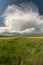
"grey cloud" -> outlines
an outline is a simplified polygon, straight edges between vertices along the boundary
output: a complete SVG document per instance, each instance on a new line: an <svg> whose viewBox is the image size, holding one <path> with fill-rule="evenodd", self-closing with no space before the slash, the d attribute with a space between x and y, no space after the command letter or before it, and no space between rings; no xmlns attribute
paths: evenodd
<svg viewBox="0 0 43 65"><path fill-rule="evenodd" d="M43 29L43 16L40 15L38 9L36 5L32 3L27 3L25 6L25 3L21 3L23 4L20 4L20 6L14 5L8 6L5 11L3 15L2 16L4 19L4 24L6 25L5 29L4 28L1 30L5 30L4 31L5 33L6 31L12 33L17 33L23 35L32 34L37 33L41 33L43 31L40 29ZM2 32L3 32L3 31L2 31Z"/></svg>

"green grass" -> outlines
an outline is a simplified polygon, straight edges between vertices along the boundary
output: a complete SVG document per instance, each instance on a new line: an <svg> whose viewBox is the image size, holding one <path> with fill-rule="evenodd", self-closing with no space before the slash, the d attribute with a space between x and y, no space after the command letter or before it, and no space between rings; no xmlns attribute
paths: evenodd
<svg viewBox="0 0 43 65"><path fill-rule="evenodd" d="M43 39L38 38L36 39L32 38L20 37L15 37L14 39L10 40L4 40L2 41L1 39L0 44L0 65L43 65Z"/></svg>

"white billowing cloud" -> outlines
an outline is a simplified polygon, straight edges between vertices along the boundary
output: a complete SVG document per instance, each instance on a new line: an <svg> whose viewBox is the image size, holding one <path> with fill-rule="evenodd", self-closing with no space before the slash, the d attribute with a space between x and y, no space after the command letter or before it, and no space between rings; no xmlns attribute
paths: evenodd
<svg viewBox="0 0 43 65"><path fill-rule="evenodd" d="M15 33L16 32L22 34L27 33L25 34L29 33L27 34L33 33L37 33L35 32L41 33L43 29L43 16L40 15L38 9L36 5L32 3L26 3L28 4L22 3L24 4L20 4L20 6L16 5L11 5L7 7L3 15L2 16L4 19L4 23L6 26L7 27L3 28L3 31L0 31L3 32L4 30L4 32L8 31L6 32L10 32L13 33L11 32Z"/></svg>
<svg viewBox="0 0 43 65"><path fill-rule="evenodd" d="M33 28L30 28L26 29L22 31L9 31L11 32L15 33L14 32L22 34L25 33L31 33L35 31L35 29Z"/></svg>
<svg viewBox="0 0 43 65"><path fill-rule="evenodd" d="M0 33L4 32L8 32L7 31L6 27L0 27Z"/></svg>

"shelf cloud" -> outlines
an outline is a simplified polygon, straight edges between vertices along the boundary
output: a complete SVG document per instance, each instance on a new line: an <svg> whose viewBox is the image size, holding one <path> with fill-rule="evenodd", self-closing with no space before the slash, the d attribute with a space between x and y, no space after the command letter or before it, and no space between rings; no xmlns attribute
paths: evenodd
<svg viewBox="0 0 43 65"><path fill-rule="evenodd" d="M29 34L43 33L43 16L39 14L39 11L37 6L31 2L29 3L24 3L17 5L9 5L6 9L1 17L4 19L3 21L5 25L5 27L0 27L0 33L6 32L11 33L18 33L22 35L26 34L24 35Z"/></svg>

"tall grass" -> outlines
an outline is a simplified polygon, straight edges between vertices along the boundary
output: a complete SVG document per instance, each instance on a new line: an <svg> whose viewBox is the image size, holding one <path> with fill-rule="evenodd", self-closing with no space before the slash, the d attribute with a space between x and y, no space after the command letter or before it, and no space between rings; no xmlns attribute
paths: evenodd
<svg viewBox="0 0 43 65"><path fill-rule="evenodd" d="M39 38L36 39L32 38L34 39L31 38L21 37L17 37L11 40L4 40L2 41L1 39L0 44L0 65L43 65L43 39L37 39Z"/></svg>

